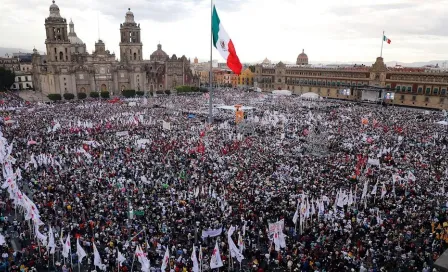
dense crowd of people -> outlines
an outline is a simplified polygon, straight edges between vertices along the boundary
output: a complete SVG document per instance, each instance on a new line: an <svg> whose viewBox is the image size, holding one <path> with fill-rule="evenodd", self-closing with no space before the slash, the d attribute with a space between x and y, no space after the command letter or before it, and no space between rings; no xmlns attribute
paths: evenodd
<svg viewBox="0 0 448 272"><path fill-rule="evenodd" d="M445 191L447 176L447 126L435 123L445 118L441 112L323 100L306 101L294 96L278 96L229 90L216 90L214 104L248 106L243 123L235 124L235 112L215 108L213 125L207 123L207 97L202 95L153 97L136 99L79 101L55 104L27 103L12 95L2 94L0 105L3 114L1 131L12 148L13 168L18 170L17 185L37 207L43 225L36 225L15 203L3 187L0 223L2 238L0 271L77 271L162 271L210 271L218 251L223 265L220 270L247 271L433 271L435 261L447 247L448 239L447 199ZM64 245L68 238L71 258L64 258ZM87 254L78 269L80 246ZM55 251L50 245L51 232L55 238ZM240 253L235 253L231 240L235 241Z"/></svg>

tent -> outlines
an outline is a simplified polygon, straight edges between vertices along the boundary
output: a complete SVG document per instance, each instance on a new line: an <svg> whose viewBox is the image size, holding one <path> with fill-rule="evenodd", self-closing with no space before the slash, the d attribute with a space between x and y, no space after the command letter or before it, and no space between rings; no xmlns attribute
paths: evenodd
<svg viewBox="0 0 448 272"><path fill-rule="evenodd" d="M312 99L319 99L319 95L315 93L311 92L308 92L303 94L302 93L301 98Z"/></svg>
<svg viewBox="0 0 448 272"><path fill-rule="evenodd" d="M288 90L276 90L272 91L273 96L274 95L283 96L291 96L292 94L292 92Z"/></svg>

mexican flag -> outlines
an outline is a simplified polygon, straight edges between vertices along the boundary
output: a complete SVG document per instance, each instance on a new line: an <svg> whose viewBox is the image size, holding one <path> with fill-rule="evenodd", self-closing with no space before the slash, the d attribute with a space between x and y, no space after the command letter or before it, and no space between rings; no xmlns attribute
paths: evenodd
<svg viewBox="0 0 448 272"><path fill-rule="evenodd" d="M389 45L391 42L391 40L384 35L383 36L383 41L387 42Z"/></svg>
<svg viewBox="0 0 448 272"><path fill-rule="evenodd" d="M242 69L242 65L238 57L233 43L224 28L217 13L215 6L213 4L212 23L213 45L219 52L223 58L227 60L227 65L234 73L239 75Z"/></svg>

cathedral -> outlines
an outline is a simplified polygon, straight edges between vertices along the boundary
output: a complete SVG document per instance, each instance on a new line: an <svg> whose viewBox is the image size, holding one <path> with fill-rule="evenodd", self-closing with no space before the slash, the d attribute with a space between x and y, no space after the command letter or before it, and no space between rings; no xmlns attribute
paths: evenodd
<svg viewBox="0 0 448 272"><path fill-rule="evenodd" d="M106 48L105 43L99 39L95 44L95 50L90 54L86 51L86 46L76 34L74 24L71 20L67 26L67 20L61 16L59 7L54 2L50 7L49 17L45 19L46 41L46 55L40 55L34 48L32 61L33 65L33 82L35 90L41 92L45 95L52 93L62 94L67 93L85 93L107 91L114 95L124 90L131 89L138 91L153 92L160 90L170 90L177 86L186 85L197 86L199 79L193 75L190 66L190 61L184 56L179 58L174 54L171 58L162 49L161 43L157 45L157 50L152 53L149 60L143 60L143 45L141 41L140 24L135 23L134 16L130 9L126 12L125 21L120 24L120 60Z"/></svg>

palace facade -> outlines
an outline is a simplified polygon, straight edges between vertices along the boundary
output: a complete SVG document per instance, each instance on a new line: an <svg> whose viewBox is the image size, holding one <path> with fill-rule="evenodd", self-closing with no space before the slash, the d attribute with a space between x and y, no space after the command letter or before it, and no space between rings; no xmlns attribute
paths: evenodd
<svg viewBox="0 0 448 272"><path fill-rule="evenodd" d="M448 87L448 72L439 70L435 71L430 69L420 68L391 68L386 66L382 57L378 57L371 67L364 66L336 67L314 67L308 64L308 57L302 52L297 59L297 65L287 65L281 62L273 65L266 62L255 66L254 81L255 86L260 88L265 92L279 89L292 91L294 95L310 92L316 93L323 97L358 101L363 99L365 94L375 92L378 99L390 104L438 109L448 109L447 91Z"/></svg>
<svg viewBox="0 0 448 272"><path fill-rule="evenodd" d="M149 91L166 90L182 85L198 85L199 78L194 76L190 68L190 61L184 56L178 58L175 54L169 57L162 49L161 44L157 45L157 50L152 53L149 60L143 60L143 45L141 41L140 25L135 22L134 15L129 9L125 15L125 20L120 26L120 60L106 48L105 42L98 40L95 44L95 49L92 54L88 54L85 43L77 36L72 20L68 25L66 19L61 16L59 8L54 1L49 10L49 17L45 19L46 41L46 55L40 55L35 48L32 59L33 68L33 83L35 90L41 92L45 95L52 93L88 93L94 91L108 91L113 94L129 88L138 91Z"/></svg>

